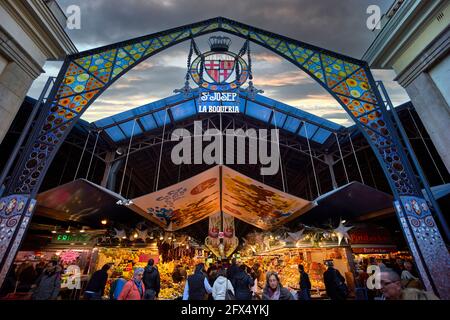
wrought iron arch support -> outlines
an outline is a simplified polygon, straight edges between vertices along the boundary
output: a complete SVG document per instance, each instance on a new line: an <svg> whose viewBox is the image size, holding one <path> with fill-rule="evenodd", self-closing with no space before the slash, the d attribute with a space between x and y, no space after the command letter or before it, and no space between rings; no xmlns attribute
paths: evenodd
<svg viewBox="0 0 450 320"><path fill-rule="evenodd" d="M0 239L0 284L2 283L19 247L34 209L36 195L49 166L60 146L76 122L87 108L111 85L132 68L152 56L179 43L205 34L222 31L249 40L266 48L289 61L308 74L332 95L353 119L372 147L385 173L393 192L398 217L422 278L427 289L433 290L443 298L450 299L450 285L446 278L450 261L447 249L402 146L397 133L366 62L359 60L225 18L218 17L196 23L67 56L56 82L45 105L44 111L28 141L8 184L6 196L0 200L0 219L5 236Z"/></svg>

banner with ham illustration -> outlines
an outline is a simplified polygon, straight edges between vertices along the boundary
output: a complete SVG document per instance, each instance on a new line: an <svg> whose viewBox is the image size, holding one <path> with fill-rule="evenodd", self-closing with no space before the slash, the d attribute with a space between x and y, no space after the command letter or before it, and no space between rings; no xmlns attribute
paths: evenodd
<svg viewBox="0 0 450 320"><path fill-rule="evenodd" d="M132 200L131 209L169 231L176 231L209 217L211 226L218 226L214 215L220 213L220 203L222 199L222 210L224 214L224 233L227 233L226 223L234 232L234 217L264 230L268 230L295 218L314 207L314 203L285 193L248 177L222 165L222 181L220 181L220 166L216 166L198 175L167 188ZM224 244L232 248L234 244L232 237L226 238ZM216 238L212 237L219 231L211 229L210 239L212 246Z"/></svg>
<svg viewBox="0 0 450 320"><path fill-rule="evenodd" d="M219 167L217 166L191 178L167 188L161 190L132 200L133 203L130 208L150 220L169 231L175 231L183 228L217 213L220 212L220 196Z"/></svg>
<svg viewBox="0 0 450 320"><path fill-rule="evenodd" d="M223 214L223 231L221 231L222 227L222 215L219 213L209 217L209 225L208 236L205 240L205 245L212 253L218 257L226 258L232 255L237 248L239 244L239 240L235 235L234 217L230 216L226 214ZM223 239L223 245L221 245L221 239Z"/></svg>
<svg viewBox="0 0 450 320"><path fill-rule="evenodd" d="M222 174L222 193L223 211L237 218L264 230L268 230L274 227L285 223L295 218L314 207L314 203L288 194L266 185L239 173L229 168L224 166Z"/></svg>

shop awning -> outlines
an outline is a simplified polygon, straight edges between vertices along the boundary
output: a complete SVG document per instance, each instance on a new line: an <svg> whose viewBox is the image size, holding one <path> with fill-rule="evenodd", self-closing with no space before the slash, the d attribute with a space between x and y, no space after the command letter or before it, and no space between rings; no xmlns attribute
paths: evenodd
<svg viewBox="0 0 450 320"><path fill-rule="evenodd" d="M314 207L314 203L285 193L243 175L225 166L217 166L198 175L167 188L132 200L131 209L164 228L168 230L173 231L186 227L219 212L222 208L223 212L243 221L265 230L273 228L295 218Z"/></svg>
<svg viewBox="0 0 450 320"><path fill-rule="evenodd" d="M311 210L306 214L302 216L302 221L306 223L321 221L326 221L331 218L339 218L351 220L358 220L362 216L370 213L388 211L393 210L393 197L389 194L383 192L359 182L352 182L322 195L316 199L317 206Z"/></svg>
<svg viewBox="0 0 450 320"><path fill-rule="evenodd" d="M81 223L92 226L100 226L100 220L106 217L110 220L121 222L125 222L136 219L137 215L131 210L125 207L119 206L116 204L118 200L125 200L122 196L87 180L83 179L78 179L73 181L41 193L37 197L37 205L36 214L40 216L60 221L71 221Z"/></svg>

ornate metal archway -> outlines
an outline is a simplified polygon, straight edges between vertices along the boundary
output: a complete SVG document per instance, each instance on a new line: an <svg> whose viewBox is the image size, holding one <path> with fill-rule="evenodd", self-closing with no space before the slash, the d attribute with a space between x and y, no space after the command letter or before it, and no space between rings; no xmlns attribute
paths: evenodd
<svg viewBox="0 0 450 320"><path fill-rule="evenodd" d="M443 298L450 298L450 286L446 278L450 261L447 249L407 158L368 66L366 62L352 58L228 19L219 17L72 55L66 58L55 84L46 102L43 116L39 119L13 172L7 186L6 196L0 200L0 283L2 283L20 245L34 209L35 197L49 166L61 145L73 126L87 108L112 84L128 71L146 59L178 43L206 34L221 31L249 40L270 50L291 62L308 74L330 93L350 115L369 142L377 157L393 191L397 213L425 286L436 292Z"/></svg>

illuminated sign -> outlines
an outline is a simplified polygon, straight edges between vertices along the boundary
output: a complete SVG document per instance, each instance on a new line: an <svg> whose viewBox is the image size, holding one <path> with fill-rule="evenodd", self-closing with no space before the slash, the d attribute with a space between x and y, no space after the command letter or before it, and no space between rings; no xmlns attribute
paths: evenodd
<svg viewBox="0 0 450 320"><path fill-rule="evenodd" d="M89 235L85 234L57 234L53 236L52 241L54 243L59 243L57 244L66 243L86 243L90 241L91 240Z"/></svg>

